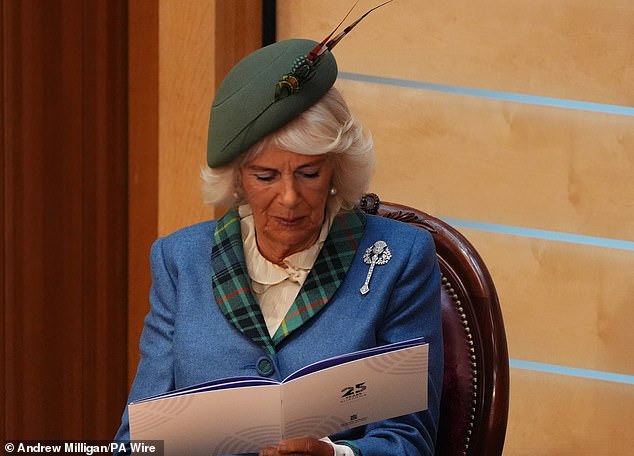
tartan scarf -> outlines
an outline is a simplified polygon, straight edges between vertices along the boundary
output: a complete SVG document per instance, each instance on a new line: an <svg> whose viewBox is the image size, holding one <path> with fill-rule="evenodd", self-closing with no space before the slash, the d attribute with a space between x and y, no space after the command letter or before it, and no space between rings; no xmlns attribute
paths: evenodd
<svg viewBox="0 0 634 456"><path fill-rule="evenodd" d="M294 331L319 312L329 301L345 278L354 257L364 231L366 219L364 214L357 209L339 213L334 219L329 233L316 260L301 289L273 338L269 336L261 310L251 288L251 281L245 261L240 228L240 220L237 210L233 209L216 222L211 256L213 293L216 301L227 320L241 332L270 354L274 354L276 346Z"/></svg>

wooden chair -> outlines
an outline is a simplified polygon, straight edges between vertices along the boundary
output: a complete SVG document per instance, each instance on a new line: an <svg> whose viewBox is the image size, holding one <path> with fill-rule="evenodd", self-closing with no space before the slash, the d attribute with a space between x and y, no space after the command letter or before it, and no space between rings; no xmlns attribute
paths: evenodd
<svg viewBox="0 0 634 456"><path fill-rule="evenodd" d="M441 296L445 361L445 369L436 454L446 456L486 456L501 455L505 437L508 414L509 394L509 369L507 345L503 320L494 283L482 259L468 240L455 229L439 219L413 208L402 205L380 201L377 195L369 193L362 198L360 208L366 212L412 224L430 232L434 239L442 276Z"/></svg>

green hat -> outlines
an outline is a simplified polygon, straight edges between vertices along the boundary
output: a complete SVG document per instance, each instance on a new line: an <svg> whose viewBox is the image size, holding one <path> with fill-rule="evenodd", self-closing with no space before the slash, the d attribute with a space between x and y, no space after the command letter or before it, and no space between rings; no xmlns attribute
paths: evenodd
<svg viewBox="0 0 634 456"><path fill-rule="evenodd" d="M319 43L309 40L293 39L275 43L257 50L240 61L226 76L219 87L212 105L208 133L207 160L209 167L217 167L227 164L264 137L285 125L317 102L333 85L337 76L337 64L331 52L327 50L317 56L311 52Z"/></svg>

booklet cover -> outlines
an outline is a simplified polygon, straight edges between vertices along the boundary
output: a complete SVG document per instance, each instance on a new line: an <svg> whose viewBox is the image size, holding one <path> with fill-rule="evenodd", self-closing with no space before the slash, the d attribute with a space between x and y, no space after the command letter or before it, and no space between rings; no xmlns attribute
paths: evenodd
<svg viewBox="0 0 634 456"><path fill-rule="evenodd" d="M131 440L165 440L165 454L192 455L219 455L258 452L264 447L276 445L280 440L303 437L320 438L350 428L427 409L428 344L419 338L364 350L332 358L309 365L293 373L281 382L263 377L235 377L216 380L133 402L128 405Z"/></svg>

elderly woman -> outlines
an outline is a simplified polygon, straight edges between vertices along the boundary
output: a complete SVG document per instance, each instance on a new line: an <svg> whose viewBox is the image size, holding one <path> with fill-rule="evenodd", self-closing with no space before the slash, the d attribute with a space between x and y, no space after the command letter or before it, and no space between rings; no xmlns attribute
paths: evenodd
<svg viewBox="0 0 634 456"><path fill-rule="evenodd" d="M140 343L142 357L129 399L133 400L228 376L264 376L281 380L294 371L315 361L363 349L422 336L429 344L428 410L358 427L318 440L308 437L280 442L274 447L261 449L260 455L433 455L443 370L439 274L432 238L424 231L399 222L366 215L354 207L368 188L375 161L372 142L333 85L338 71L333 54L327 50L315 57L315 41L289 39L261 49L242 60L228 75L216 94L211 113L207 169L203 172L205 201L232 207L221 219L191 226L155 242L151 255L153 278L149 311ZM363 259L365 250L384 240L391 252L390 261L374 269L368 289L361 290L368 276L369 266ZM116 439L129 439L126 412Z"/></svg>

